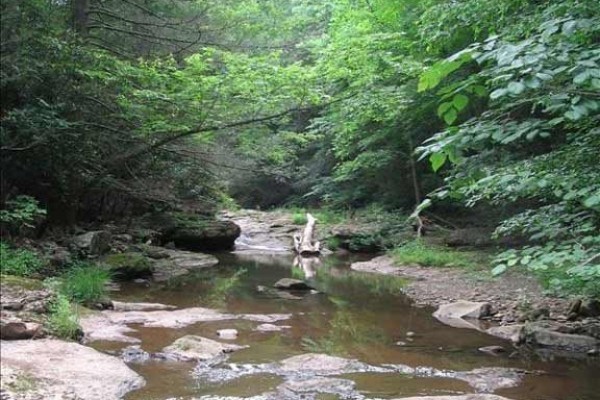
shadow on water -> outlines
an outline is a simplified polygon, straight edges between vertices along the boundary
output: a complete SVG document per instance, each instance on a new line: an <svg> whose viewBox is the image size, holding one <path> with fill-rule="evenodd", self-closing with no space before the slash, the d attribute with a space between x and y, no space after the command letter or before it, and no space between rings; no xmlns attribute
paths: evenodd
<svg viewBox="0 0 600 400"><path fill-rule="evenodd" d="M158 351L183 335L194 334L218 340L215 330L234 327L240 333L235 343L251 347L231 354L230 363L268 363L311 351L357 359L372 365L403 364L413 367L422 366L459 371L483 367L509 367L544 373L527 375L518 387L498 390L496 394L519 400L594 399L600 389L600 365L597 361L560 359L545 361L535 355L511 353L511 346L506 342L473 330L449 328L431 317L431 309L414 307L402 293L403 280L395 277L360 274L349 270L350 258L330 257L317 266L308 281L318 293L293 293L299 300L279 299L271 293L257 290L257 286L270 287L282 277L304 279L306 272L301 266L294 266L294 258L288 255L222 254L218 266L159 285L144 286L128 283L117 296L124 301L160 302L181 307L203 307L216 308L233 313L293 313L292 319L277 324L292 326L279 332L258 332L253 330L259 323L240 320L200 323L180 329L135 327L146 351ZM190 398L208 394L244 396L256 395L274 389L283 378L266 374L251 375L220 385L195 381L191 374L194 363L151 362L130 365L147 379L147 387L128 395L128 400L180 398ZM474 390L464 382L446 378L418 378L392 374L360 373L346 376L357 383L357 389L368 396L381 398L468 393ZM500 345L510 350L504 355L494 357L478 352L478 347ZM116 349L111 344L97 343L99 349Z"/></svg>

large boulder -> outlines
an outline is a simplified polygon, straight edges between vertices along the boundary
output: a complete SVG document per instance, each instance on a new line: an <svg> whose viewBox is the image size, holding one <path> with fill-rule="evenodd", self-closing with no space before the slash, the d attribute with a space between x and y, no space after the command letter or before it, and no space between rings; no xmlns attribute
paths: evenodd
<svg viewBox="0 0 600 400"><path fill-rule="evenodd" d="M177 212L171 212L152 217L151 223L154 229L158 230L161 235L161 241L164 243L172 242L177 248L193 251L209 251L228 250L233 249L235 240L241 233L240 227L231 221L227 221L215 220L205 216L194 214L189 214Z"/></svg>
<svg viewBox="0 0 600 400"><path fill-rule="evenodd" d="M380 228L375 225L339 225L332 228L330 232L330 240L336 244L338 248L340 248L355 252L368 253L374 253L382 250L383 246L381 235Z"/></svg>
<svg viewBox="0 0 600 400"><path fill-rule="evenodd" d="M2 354L1 380L3 392L6 391L7 398L48 399L69 399L92 400L121 399L130 391L141 388L145 383L139 375L127 367L123 361L80 344L50 339L43 339L32 341L5 341L1 342ZM25 397L19 391L19 384L25 378L31 383Z"/></svg>
<svg viewBox="0 0 600 400"><path fill-rule="evenodd" d="M158 282L161 281L166 281L173 278L184 275L196 270L214 266L218 263L218 259L214 256L197 252L192 252L180 250L174 250L150 246L146 246L144 250L148 257L153 258L152 262L154 267L154 272L153 279Z"/></svg>
<svg viewBox="0 0 600 400"><path fill-rule="evenodd" d="M153 271L152 262L141 253L133 252L125 252L127 253L110 254L103 259L103 263L115 277L122 279L129 279L146 278L152 276Z"/></svg>
<svg viewBox="0 0 600 400"><path fill-rule="evenodd" d="M93 231L87 232L83 234L75 236L73 239L73 244L80 250L90 255L100 255L106 253L110 248L111 236L110 232L103 230Z"/></svg>

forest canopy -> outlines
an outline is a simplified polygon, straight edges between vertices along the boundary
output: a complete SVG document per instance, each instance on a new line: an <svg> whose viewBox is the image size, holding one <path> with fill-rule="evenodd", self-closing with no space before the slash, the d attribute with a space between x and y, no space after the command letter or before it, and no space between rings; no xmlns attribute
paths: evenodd
<svg viewBox="0 0 600 400"><path fill-rule="evenodd" d="M459 207L474 207L496 226L495 235L518 235L522 245L499 253L494 262L496 274L518 265L536 271L557 270L552 286L600 291L600 175L597 163L600 152L600 12L597 1L387 0L1 0L0 126L2 181L2 223L9 224L33 218L45 209L49 223L68 227L83 220L109 220L157 208L168 209L191 203L206 214L236 202L244 207L269 207L290 204L352 209L378 204L391 210L411 210L423 203L451 212Z"/></svg>

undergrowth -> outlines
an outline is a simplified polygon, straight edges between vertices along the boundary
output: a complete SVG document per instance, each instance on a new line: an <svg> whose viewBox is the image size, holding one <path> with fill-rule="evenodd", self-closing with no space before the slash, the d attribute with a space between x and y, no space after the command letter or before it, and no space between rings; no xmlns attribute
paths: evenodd
<svg viewBox="0 0 600 400"><path fill-rule="evenodd" d="M58 293L50 305L50 312L48 320L48 326L53 335L65 339L77 340L80 332L79 321L79 316L77 308L77 305L72 305L64 294Z"/></svg>
<svg viewBox="0 0 600 400"><path fill-rule="evenodd" d="M106 291L105 286L110 280L110 274L107 270L93 264L82 262L78 262L71 267L66 273L61 276L61 282L59 288L60 292L69 300L79 303L90 303L98 301L106 297Z"/></svg>
<svg viewBox="0 0 600 400"><path fill-rule="evenodd" d="M4 242L0 242L0 270L2 274L18 276L24 277L28 277L40 272L44 265L42 261L35 252L25 249L14 249Z"/></svg>
<svg viewBox="0 0 600 400"><path fill-rule="evenodd" d="M422 266L441 267L449 267L476 268L481 261L481 257L472 252L468 252L460 251L433 245L426 244L421 240L414 240L394 249L390 252L395 261L400 264L417 264Z"/></svg>

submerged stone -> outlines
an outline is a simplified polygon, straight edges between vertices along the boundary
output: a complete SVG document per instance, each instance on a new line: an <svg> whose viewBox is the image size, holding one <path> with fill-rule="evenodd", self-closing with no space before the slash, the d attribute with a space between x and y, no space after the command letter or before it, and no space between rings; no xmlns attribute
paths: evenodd
<svg viewBox="0 0 600 400"><path fill-rule="evenodd" d="M222 354L230 353L242 349L249 347L232 344L228 344L222 343L196 335L187 335L178 339L172 344L163 349L163 353L175 359L183 361L205 361L210 360Z"/></svg>

